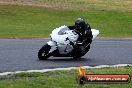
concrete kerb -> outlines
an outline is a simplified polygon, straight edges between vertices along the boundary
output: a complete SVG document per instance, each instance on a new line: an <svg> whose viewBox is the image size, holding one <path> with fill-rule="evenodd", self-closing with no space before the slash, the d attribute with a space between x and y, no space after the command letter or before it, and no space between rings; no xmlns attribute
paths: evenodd
<svg viewBox="0 0 132 88"><path fill-rule="evenodd" d="M11 74L23 73L24 72L25 73L38 72L42 73L50 71L63 70L69 70L73 69L77 69L80 67L70 67L66 68L61 68L49 69L35 70L19 71L11 72L6 72L0 73L0 76L13 75ZM90 66L81 66L86 69L91 68L98 68L111 67L121 67L128 66L132 66L132 64L120 64L116 65L101 65L92 67Z"/></svg>

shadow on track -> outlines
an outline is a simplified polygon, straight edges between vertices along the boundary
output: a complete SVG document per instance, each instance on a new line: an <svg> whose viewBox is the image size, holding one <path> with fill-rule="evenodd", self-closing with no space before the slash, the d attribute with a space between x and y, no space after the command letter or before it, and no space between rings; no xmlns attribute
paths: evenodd
<svg viewBox="0 0 132 88"><path fill-rule="evenodd" d="M51 61L56 62L91 62L91 59L89 58L74 58L76 59L70 58L50 58L46 60L40 60L43 62L47 62Z"/></svg>
<svg viewBox="0 0 132 88"><path fill-rule="evenodd" d="M84 57L76 59L63 57L50 57L49 59L45 60L38 61L40 62L38 63L45 64L50 64L47 66L50 66L50 68L65 67L71 67L86 66L97 66L99 61L98 60L98 59L86 57Z"/></svg>

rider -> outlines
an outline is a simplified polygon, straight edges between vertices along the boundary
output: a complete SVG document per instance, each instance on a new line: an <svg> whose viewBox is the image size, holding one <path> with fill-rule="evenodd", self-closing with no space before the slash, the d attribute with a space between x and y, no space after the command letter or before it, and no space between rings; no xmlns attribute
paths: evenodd
<svg viewBox="0 0 132 88"><path fill-rule="evenodd" d="M76 42L76 47L80 46L84 46L84 47L88 45L89 44L90 45L92 42L92 38L93 38L90 26L87 22L86 24L85 21L81 18L77 18L75 21L75 26L68 26L69 29L74 30L75 30L75 31L79 36L79 37ZM89 47L89 48L90 48L91 47Z"/></svg>

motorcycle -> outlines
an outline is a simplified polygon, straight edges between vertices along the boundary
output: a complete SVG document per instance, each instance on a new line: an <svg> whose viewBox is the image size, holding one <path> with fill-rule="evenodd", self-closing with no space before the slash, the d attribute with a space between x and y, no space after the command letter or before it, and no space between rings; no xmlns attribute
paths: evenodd
<svg viewBox="0 0 132 88"><path fill-rule="evenodd" d="M75 49L74 45L76 45L76 42L79 36L74 30L71 30L66 26L65 25L58 28L55 28L50 35L50 39L51 37L50 41L49 41L39 50L38 55L39 60L45 60L49 58L50 56L59 57L68 57L79 58L83 56L88 52L90 48L90 44L88 44L84 47L82 48L84 48L83 51L78 50L80 49ZM92 40L94 40L97 36L99 34L99 30L93 29L91 29L93 37Z"/></svg>

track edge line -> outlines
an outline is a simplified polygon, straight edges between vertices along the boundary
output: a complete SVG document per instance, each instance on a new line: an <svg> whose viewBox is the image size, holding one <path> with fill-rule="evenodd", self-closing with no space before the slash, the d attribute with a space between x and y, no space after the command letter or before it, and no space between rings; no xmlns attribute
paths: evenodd
<svg viewBox="0 0 132 88"><path fill-rule="evenodd" d="M35 70L19 71L11 72L6 72L0 73L0 76L12 75L13 74L21 73L26 72L24 73L38 72L42 73L50 71L63 70L67 70L76 69L79 67L69 67L67 68L61 68L49 69ZM132 64L119 64L115 65L102 65L91 67L93 66L81 66L86 69L89 68L98 68L111 67L119 67L132 66Z"/></svg>

